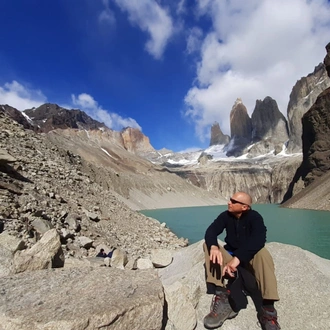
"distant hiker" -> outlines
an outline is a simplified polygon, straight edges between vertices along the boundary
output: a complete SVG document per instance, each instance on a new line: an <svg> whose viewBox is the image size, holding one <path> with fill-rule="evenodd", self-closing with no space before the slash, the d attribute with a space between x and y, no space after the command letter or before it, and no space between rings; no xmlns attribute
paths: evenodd
<svg viewBox="0 0 330 330"><path fill-rule="evenodd" d="M113 253L116 249L116 247L115 247L108 253L107 257L112 258Z"/></svg>
<svg viewBox="0 0 330 330"><path fill-rule="evenodd" d="M229 199L227 211L222 212L206 230L204 247L207 289L207 293L214 294L210 312L204 319L204 326L208 329L214 329L219 327L228 319L236 317L240 309L245 308L247 303L246 294L250 295L254 302L257 312L257 317L263 330L280 330L277 318L277 312L274 306L274 302L279 300L273 260L265 246L266 238L266 228L262 217L258 212L251 209L252 200L249 194L242 192L237 192ZM225 230L226 234L224 247L218 245L217 237ZM226 288L224 284L225 278L229 279Z"/></svg>
<svg viewBox="0 0 330 330"><path fill-rule="evenodd" d="M103 257L103 258L107 257L107 255L104 250L103 248L101 249L100 249L99 253L95 256L98 257Z"/></svg>

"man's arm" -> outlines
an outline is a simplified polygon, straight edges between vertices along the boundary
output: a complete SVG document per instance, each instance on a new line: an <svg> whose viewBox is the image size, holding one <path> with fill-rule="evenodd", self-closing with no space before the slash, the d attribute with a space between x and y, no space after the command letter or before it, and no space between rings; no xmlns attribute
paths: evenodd
<svg viewBox="0 0 330 330"><path fill-rule="evenodd" d="M222 255L220 251L217 239L218 235L220 235L223 231L225 227L226 219L225 212L224 212L219 215L207 229L205 233L205 242L207 246L210 255L210 259L213 263L217 263L221 265L223 260Z"/></svg>

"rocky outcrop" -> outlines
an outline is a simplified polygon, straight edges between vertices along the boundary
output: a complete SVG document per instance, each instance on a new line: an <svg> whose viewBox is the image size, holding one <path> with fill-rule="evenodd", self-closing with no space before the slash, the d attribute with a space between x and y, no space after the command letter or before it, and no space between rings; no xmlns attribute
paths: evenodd
<svg viewBox="0 0 330 330"><path fill-rule="evenodd" d="M143 134L140 130L135 128L127 127L121 131L121 133L123 140L124 148L130 152L138 154L143 154L151 152L154 152L155 150L151 145L148 137Z"/></svg>
<svg viewBox="0 0 330 330"><path fill-rule="evenodd" d="M203 318L209 311L212 296L206 294L204 265L203 240L173 253L173 262L168 266L157 271L153 269L137 270L123 270L110 267L101 267L98 262L82 263L62 269L42 270L5 276L0 276L0 324L5 329L21 330L48 329L106 329L203 330ZM280 298L276 305L280 324L283 328L295 330L309 328L328 330L328 315L330 306L327 298L330 281L330 262L298 247L277 243L269 243L265 245L272 255L274 260ZM249 304L235 319L226 321L221 328L225 330L246 329L260 329L257 323L256 312L252 301L249 297ZM310 318L311 314L316 317ZM290 309L290 313L285 312ZM301 304L302 299L305 303Z"/></svg>
<svg viewBox="0 0 330 330"><path fill-rule="evenodd" d="M247 110L239 97L235 103L230 113L230 120L231 140L228 146L227 156L236 156L240 155L242 151L251 141L252 128L251 119L248 114Z"/></svg>
<svg viewBox="0 0 330 330"><path fill-rule="evenodd" d="M54 268L60 268L64 266L64 254L62 249L60 240L60 236L55 229L53 229L46 232L39 241L35 244L29 249L21 251L16 252L14 256L13 269L13 273L19 273L27 271L31 271L36 270Z"/></svg>
<svg viewBox="0 0 330 330"><path fill-rule="evenodd" d="M228 144L230 137L227 135L223 134L223 133L221 130L218 122L215 122L211 127L211 131L210 146L222 144Z"/></svg>
<svg viewBox="0 0 330 330"><path fill-rule="evenodd" d="M302 136L303 144L303 177L306 184L307 185L314 181L316 177L319 177L330 170L330 142L329 138L330 134L330 87L318 96L318 97L315 103L307 113L306 112L302 119L303 129L303 138Z"/></svg>
<svg viewBox="0 0 330 330"><path fill-rule="evenodd" d="M329 163L330 155L329 149L330 145L328 137L330 133L330 117L329 113L330 105L330 88L326 88L317 98L313 106L303 115L302 122L303 162L296 172L285 196L283 206L288 207L293 207L322 210L329 210L329 206L327 202L330 197L329 187L330 183L330 167ZM326 47L327 53L324 62L328 72L329 65L330 44ZM303 182L306 189L295 191L298 184L300 187Z"/></svg>
<svg viewBox="0 0 330 330"><path fill-rule="evenodd" d="M329 310L330 306L328 297L330 281L330 261L319 257L298 247L277 243L270 243L266 245L274 260L280 299L276 304L280 324L283 329L297 330L313 328L323 330L328 330ZM159 271L165 294L165 298L168 304L168 314L167 329L204 330L203 317L208 314L212 296L206 294L205 276L203 267L204 259L202 247L203 242L201 241L174 253L173 263L168 267ZM220 329L226 330L247 329L256 330L260 329L257 321L256 312L250 297L247 309L241 310L238 316L231 320L227 320ZM293 306L300 306L294 309ZM305 300L308 295L309 299Z"/></svg>
<svg viewBox="0 0 330 330"><path fill-rule="evenodd" d="M17 122L23 126L26 129L36 130L37 129L33 124L31 120L22 112L14 108L9 105L1 105L2 110L6 113Z"/></svg>
<svg viewBox="0 0 330 330"><path fill-rule="evenodd" d="M15 162L17 160L9 154L6 150L2 149L0 149L0 166L2 165L6 165L6 164Z"/></svg>
<svg viewBox="0 0 330 330"><path fill-rule="evenodd" d="M288 152L302 152L302 123L301 121L303 116L311 107L320 93L330 86L330 80L328 76L324 65L321 63L315 68L314 72L298 80L292 90L287 110L287 113L289 128L290 139L288 145Z"/></svg>
<svg viewBox="0 0 330 330"><path fill-rule="evenodd" d="M262 101L260 100L256 100L256 105L251 117L252 127L252 140L254 143L267 138L271 138L279 143L283 143L287 141L289 137L288 132L287 122L285 118L278 108L277 104L275 100L268 96Z"/></svg>
<svg viewBox="0 0 330 330"><path fill-rule="evenodd" d="M149 138L144 135L139 129L128 127L117 133L117 134L105 126L106 125L93 119L84 112L78 109L73 109L69 110L54 104L46 103L37 108L24 110L24 114L28 117L34 128L39 132L48 132L57 129L65 129L69 128L85 130L89 131L94 130L108 131L108 135L112 135L113 142L123 147L131 153L142 154L156 152L150 143ZM17 118L17 113L21 112L15 109L16 111L7 112L11 114L12 112ZM23 118L25 117L21 114Z"/></svg>
<svg viewBox="0 0 330 330"><path fill-rule="evenodd" d="M330 211L329 201L330 199L330 171L320 177L315 178L313 182L306 187L304 187L304 183L300 176L298 176L299 180L293 181L288 192L291 198L289 199L285 198L285 202L281 205L284 207L302 209L317 210ZM290 191L290 189L294 189L294 191ZM297 185L299 187L297 190Z"/></svg>
<svg viewBox="0 0 330 330"><path fill-rule="evenodd" d="M106 127L104 123L101 123L93 119L84 112L80 110L76 109L68 110L55 104L46 103L37 108L29 109L23 111L30 119L33 123L34 126L38 128L38 131L45 132L58 128L64 129L66 128L85 129L89 130L98 129L105 129Z"/></svg>
<svg viewBox="0 0 330 330"><path fill-rule="evenodd" d="M328 43L326 47L327 55L326 55L324 60L324 64L326 68L328 76L330 77L330 43Z"/></svg>
<svg viewBox="0 0 330 330"><path fill-rule="evenodd" d="M139 330L144 329L162 329L164 302L163 288L155 270L139 271L130 271L104 267L81 267L73 268L35 271L31 277L31 273L23 273L12 276L0 277L1 292L0 299L0 324L2 329L21 330L50 329L50 330L63 329L79 330L110 329L116 330L125 329Z"/></svg>

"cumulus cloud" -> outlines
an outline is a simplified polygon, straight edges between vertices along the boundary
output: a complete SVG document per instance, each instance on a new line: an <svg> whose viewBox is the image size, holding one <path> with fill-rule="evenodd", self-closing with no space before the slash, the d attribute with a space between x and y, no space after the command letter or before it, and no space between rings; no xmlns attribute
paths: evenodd
<svg viewBox="0 0 330 330"><path fill-rule="evenodd" d="M47 99L40 90L31 89L25 86L14 80L15 81L5 83L2 87L0 85L0 104L7 104L16 108L19 110L23 110L39 106L47 101Z"/></svg>
<svg viewBox="0 0 330 330"><path fill-rule="evenodd" d="M185 100L187 108L185 115L195 122L196 131L201 140L205 139L213 122L218 121L224 133L230 134L229 123L229 114L236 99L241 98L251 116L257 99L263 99L269 95L277 101L280 110L286 116L287 107L291 90L297 80L313 71L314 67L324 60L325 52L325 45L329 42L330 28L330 3L325 0L313 0L309 1L301 0L253 0L243 2L239 0L224 1L220 0L197 0L197 9L200 17L204 15L212 21L212 29L204 36L200 50L200 59L196 65L196 78L193 85L186 95ZM193 33L187 44L187 49L193 46Z"/></svg>
<svg viewBox="0 0 330 330"><path fill-rule="evenodd" d="M171 16L165 8L162 8L158 2L154 0L114 0L121 10L128 13L128 18L132 25L136 25L143 31L147 32L150 37L145 46L147 52L151 54L154 58L159 59L161 58L168 42L174 32L173 22Z"/></svg>
<svg viewBox="0 0 330 330"><path fill-rule="evenodd" d="M112 113L102 108L94 98L90 94L82 93L77 96L73 94L71 96L73 105L79 108L87 113L91 117L98 121L103 122L110 128L116 130L120 130L125 127L139 128L139 130L142 130L140 126L134 119L130 118L124 118L119 115L115 113Z"/></svg>

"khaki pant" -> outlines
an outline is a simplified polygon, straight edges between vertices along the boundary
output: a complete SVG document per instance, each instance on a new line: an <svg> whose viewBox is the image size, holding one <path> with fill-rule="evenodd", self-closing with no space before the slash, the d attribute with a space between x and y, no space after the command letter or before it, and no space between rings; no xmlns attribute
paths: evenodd
<svg viewBox="0 0 330 330"><path fill-rule="evenodd" d="M248 270L252 272L255 277L261 292L263 299L275 300L279 300L279 297L277 289L277 281L275 275L275 270L274 263L272 257L266 248L262 248L254 257L249 263ZM221 273L221 268L216 265L211 270L210 263L209 253L205 242L203 247L205 255L206 282L215 284L217 286L224 286L223 281ZM222 254L223 258L223 262L222 267L230 261L233 257L220 245L220 250Z"/></svg>

